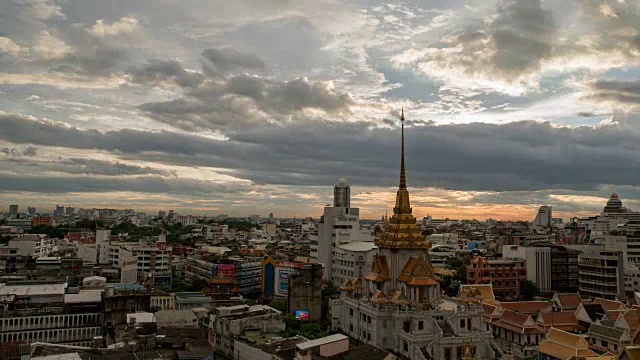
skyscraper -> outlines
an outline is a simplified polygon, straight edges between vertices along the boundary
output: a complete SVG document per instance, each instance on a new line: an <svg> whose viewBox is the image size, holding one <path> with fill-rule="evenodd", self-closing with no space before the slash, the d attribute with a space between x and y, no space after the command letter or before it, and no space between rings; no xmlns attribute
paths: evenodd
<svg viewBox="0 0 640 360"><path fill-rule="evenodd" d="M9 208L9 217L16 217L18 214L18 205L10 205Z"/></svg>
<svg viewBox="0 0 640 360"><path fill-rule="evenodd" d="M28 213L31 217L32 216L36 215L37 211L35 207L28 207Z"/></svg>
<svg viewBox="0 0 640 360"><path fill-rule="evenodd" d="M539 209L537 214L534 220L534 225L536 226L543 227L547 227L551 225L552 223L552 207L550 206L541 206Z"/></svg>
<svg viewBox="0 0 640 360"><path fill-rule="evenodd" d="M332 264L333 260L333 251L335 247L346 244L356 242L373 242L373 238L370 230L361 228L359 216L359 208L350 208L350 187L345 179L340 178L334 188L334 197L333 206L326 206L324 209L324 214L318 226L317 252L313 252L312 248L312 256L317 257L318 261L324 265L324 271L323 275L325 280L331 281L333 268ZM315 246L312 242L312 247Z"/></svg>

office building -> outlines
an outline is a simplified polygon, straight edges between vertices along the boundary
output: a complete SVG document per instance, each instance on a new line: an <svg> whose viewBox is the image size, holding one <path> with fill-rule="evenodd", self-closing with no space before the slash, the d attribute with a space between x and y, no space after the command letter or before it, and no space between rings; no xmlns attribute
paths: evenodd
<svg viewBox="0 0 640 360"><path fill-rule="evenodd" d="M333 273L333 253L336 247L345 244L353 242L373 242L373 237L370 229L363 229L360 224L359 213L359 208L350 208L350 187L345 179L342 177L334 188L334 195L333 206L326 206L324 209L324 214L318 226L318 234L317 241L312 239L311 248L311 257L316 258L318 262L324 265L324 280L331 280Z"/></svg>
<svg viewBox="0 0 640 360"><path fill-rule="evenodd" d="M18 213L19 206L17 205L10 205L9 208L9 214L8 214L10 218L17 217Z"/></svg>
<svg viewBox="0 0 640 360"><path fill-rule="evenodd" d="M619 252L603 251L590 254L580 254L578 258L578 282L579 292L582 297L601 298L613 300L624 298L624 278L623 253Z"/></svg>
<svg viewBox="0 0 640 360"><path fill-rule="evenodd" d="M319 321L321 320L321 313L322 301L321 292L323 283L322 280L322 266L319 264L307 264L289 276L289 288L287 301L288 309L288 313L296 316L301 319Z"/></svg>
<svg viewBox="0 0 640 360"><path fill-rule="evenodd" d="M34 207L28 207L28 214L31 216L33 216L37 214L36 208Z"/></svg>
<svg viewBox="0 0 640 360"><path fill-rule="evenodd" d="M442 299L440 292L440 278L436 275L428 255L429 244L417 224L411 208L405 172L404 135L404 113L401 118L402 124L402 138L399 185L392 217L385 224L377 244L378 248L371 273L364 277L346 281L342 286L340 330L359 342L390 351L409 359L449 359L462 358L472 354L479 359L495 359L496 354L491 345L491 334L483 324L483 311L479 302L463 303L459 300Z"/></svg>
<svg viewBox="0 0 640 360"><path fill-rule="evenodd" d="M551 226L553 224L552 219L552 207L550 206L541 206L539 209L537 214L534 220L533 225L538 228L547 228Z"/></svg>
<svg viewBox="0 0 640 360"><path fill-rule="evenodd" d="M504 245L502 249L503 259L520 259L525 260L526 266L527 280L534 282L539 290L545 291L552 290L564 292L577 292L578 286L578 257L580 251L568 248L564 246L548 243L538 243L530 246L512 245Z"/></svg>

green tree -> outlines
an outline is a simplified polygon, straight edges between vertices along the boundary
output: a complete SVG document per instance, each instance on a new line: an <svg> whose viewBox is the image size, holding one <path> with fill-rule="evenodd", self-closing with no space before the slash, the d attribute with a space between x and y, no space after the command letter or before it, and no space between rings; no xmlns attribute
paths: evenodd
<svg viewBox="0 0 640 360"><path fill-rule="evenodd" d="M521 292L523 300L528 301L530 301L540 293L539 289L535 283L529 280L525 282Z"/></svg>
<svg viewBox="0 0 640 360"><path fill-rule="evenodd" d="M270 304L271 307L284 313L287 313L288 309L288 307L286 301L280 300L272 300Z"/></svg>
<svg viewBox="0 0 640 360"><path fill-rule="evenodd" d="M297 320L293 314L288 314L284 316L284 320L286 327L283 333L283 337L289 337L299 335L303 336L311 340L320 338L326 336L327 334L324 327L321 323L314 321L305 321Z"/></svg>

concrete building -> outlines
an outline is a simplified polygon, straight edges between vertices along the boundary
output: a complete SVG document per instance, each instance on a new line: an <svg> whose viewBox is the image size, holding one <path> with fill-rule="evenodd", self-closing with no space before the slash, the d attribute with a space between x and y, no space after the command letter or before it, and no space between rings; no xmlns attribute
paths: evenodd
<svg viewBox="0 0 640 360"><path fill-rule="evenodd" d="M55 219L49 216L35 216L31 218L32 225L31 223L32 227L43 226L55 226Z"/></svg>
<svg viewBox="0 0 640 360"><path fill-rule="evenodd" d="M321 321L321 316L322 300L321 296L322 286L322 266L319 264L307 264L300 269L289 276L289 288L287 301L288 309L288 313L298 316L301 319L307 319L317 321Z"/></svg>
<svg viewBox="0 0 640 360"><path fill-rule="evenodd" d="M38 234L30 234L26 235L23 235L8 241L7 247L15 254L23 256L27 256L36 258L49 255L57 250L56 241L47 237L46 235Z"/></svg>
<svg viewBox="0 0 640 360"><path fill-rule="evenodd" d="M286 329L282 317L282 313L279 311L270 307L261 305L250 306L246 305L237 305L239 306L222 307L218 307L210 317L209 330L209 340L216 350L228 357L233 357L235 353L234 341L241 337L252 336L266 336L270 334L276 334Z"/></svg>
<svg viewBox="0 0 640 360"><path fill-rule="evenodd" d="M623 253L619 252L602 251L592 254L581 254L578 259L578 276L579 292L582 297L598 297L613 300L624 298L624 276Z"/></svg>
<svg viewBox="0 0 640 360"><path fill-rule="evenodd" d="M101 336L101 291L81 291L77 293L67 293L67 285L60 283L55 284L46 284L12 285L0 284L0 343L21 341L26 343L45 342L82 346L90 346L93 342L93 336Z"/></svg>
<svg viewBox="0 0 640 360"><path fill-rule="evenodd" d="M184 271L185 278L191 281L201 280L209 282L214 286L213 292L235 292L245 295L256 294L260 293L262 285L262 258L258 257L245 257L205 256L195 257L188 258Z"/></svg>
<svg viewBox="0 0 640 360"><path fill-rule="evenodd" d="M429 244L418 226L412 213L406 179L404 155L404 114L402 114L402 142L400 180L392 217L384 224L382 233L377 243L378 249L371 273L363 278L346 281L342 286L340 330L360 343L367 344L396 353L400 356L413 360L462 358L470 355L479 359L495 359L497 348L491 345L492 336L483 323L483 311L479 302L464 303L460 300L444 299L440 295L439 281L428 256Z"/></svg>
<svg viewBox="0 0 640 360"><path fill-rule="evenodd" d="M538 228L547 228L551 226L552 224L552 207L550 206L541 206L539 209L533 222L533 225Z"/></svg>
<svg viewBox="0 0 640 360"><path fill-rule="evenodd" d="M559 245L547 243L539 243L530 246L514 245L504 245L502 249L503 258L508 259L520 259L525 260L526 264L527 279L535 283L540 290L545 291L552 290L564 292L577 292L578 286L578 259L579 251Z"/></svg>
<svg viewBox="0 0 640 360"><path fill-rule="evenodd" d="M342 284L349 279L360 278L366 275L373 265L373 260L376 253L377 247L373 242L353 242L336 246L332 253L332 274L331 281L338 286Z"/></svg>
<svg viewBox="0 0 640 360"><path fill-rule="evenodd" d="M8 214L9 218L12 218L17 216L18 215L18 211L19 207L18 205L10 205L9 208L9 212Z"/></svg>
<svg viewBox="0 0 640 360"><path fill-rule="evenodd" d="M484 257L476 256L467 267L467 283L471 285L478 284L492 284L497 300L502 301L515 301L520 299L522 290L527 279L526 270L526 262L523 260L490 260Z"/></svg>
<svg viewBox="0 0 640 360"><path fill-rule="evenodd" d="M335 247L352 242L373 242L373 237L369 229L363 229L360 224L359 213L359 208L350 208L350 187L342 177L334 188L334 195L333 206L326 206L324 209L324 214L318 226L318 230L317 245L314 239L311 243L311 257L316 258L318 262L324 265L324 280L331 280L333 272L333 252Z"/></svg>

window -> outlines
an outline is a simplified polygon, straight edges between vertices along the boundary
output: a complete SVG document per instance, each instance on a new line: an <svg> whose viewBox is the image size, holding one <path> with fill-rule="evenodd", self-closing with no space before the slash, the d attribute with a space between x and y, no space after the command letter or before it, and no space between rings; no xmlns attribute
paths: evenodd
<svg viewBox="0 0 640 360"><path fill-rule="evenodd" d="M349 311L349 316L352 317L353 317L353 309L350 308Z"/></svg>
<svg viewBox="0 0 640 360"><path fill-rule="evenodd" d="M371 317L369 316L367 316L367 323L370 324L371 324Z"/></svg>
<svg viewBox="0 0 640 360"><path fill-rule="evenodd" d="M608 342L604 340L601 340L601 343L602 347L607 348L608 346Z"/></svg>
<svg viewBox="0 0 640 360"><path fill-rule="evenodd" d="M351 323L349 326L349 330L352 334L353 330L353 326Z"/></svg>
<svg viewBox="0 0 640 360"><path fill-rule="evenodd" d="M370 343L371 339L371 335L369 332L367 335L367 341L369 341Z"/></svg>
<svg viewBox="0 0 640 360"><path fill-rule="evenodd" d="M408 350L408 343L405 341L403 341L403 348L404 352L408 352L409 348Z"/></svg>
<svg viewBox="0 0 640 360"><path fill-rule="evenodd" d="M466 320L464 319L460 319L460 328L463 329L465 328L466 324Z"/></svg>
<svg viewBox="0 0 640 360"><path fill-rule="evenodd" d="M423 330L424 328L424 323L421 319L421 321L418 321L418 330Z"/></svg>
<svg viewBox="0 0 640 360"><path fill-rule="evenodd" d="M445 356L445 360L453 360L452 357L452 349L450 348L445 348L444 350Z"/></svg>

